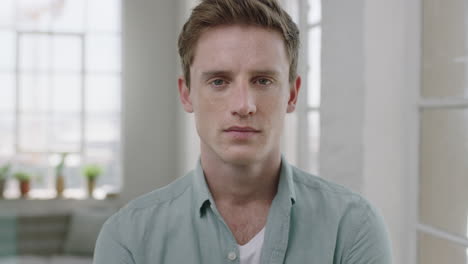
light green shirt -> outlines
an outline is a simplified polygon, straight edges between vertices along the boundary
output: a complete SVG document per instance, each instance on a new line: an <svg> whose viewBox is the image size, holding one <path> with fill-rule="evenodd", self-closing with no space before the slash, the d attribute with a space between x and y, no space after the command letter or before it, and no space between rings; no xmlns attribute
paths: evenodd
<svg viewBox="0 0 468 264"><path fill-rule="evenodd" d="M295 264L313 263L322 264L334 263L359 264L391 264L391 254L388 236L382 219L364 198L342 187L311 175L290 165L282 157L282 163L278 191L272 203L267 221L261 257L261 264L276 264L280 263ZM164 188L156 190L134 200L106 221L100 233L95 247L94 264L179 264L183 263L202 264L239 263L239 250L237 242L218 211L207 186L202 168L199 163L197 168Z"/></svg>

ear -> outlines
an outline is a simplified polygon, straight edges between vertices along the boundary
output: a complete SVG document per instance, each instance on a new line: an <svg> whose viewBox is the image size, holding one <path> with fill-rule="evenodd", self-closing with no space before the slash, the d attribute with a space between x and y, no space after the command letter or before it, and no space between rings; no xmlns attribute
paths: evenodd
<svg viewBox="0 0 468 264"><path fill-rule="evenodd" d="M193 107L192 102L190 96L190 89L187 87L186 82L183 76L180 76L178 79L178 84L179 98L183 106L184 110L188 113L193 113Z"/></svg>
<svg viewBox="0 0 468 264"><path fill-rule="evenodd" d="M296 107L296 104L298 99L299 91L301 87L301 80L300 76L297 76L296 79L291 86L289 93L289 97L287 109L287 113L290 113L294 111Z"/></svg>

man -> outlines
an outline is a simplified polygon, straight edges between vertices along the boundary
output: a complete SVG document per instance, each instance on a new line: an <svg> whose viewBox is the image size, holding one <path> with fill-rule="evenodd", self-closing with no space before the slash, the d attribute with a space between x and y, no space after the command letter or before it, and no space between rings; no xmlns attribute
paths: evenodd
<svg viewBox="0 0 468 264"><path fill-rule="evenodd" d="M391 262L388 238L381 218L363 198L341 187L306 173L288 164L281 154L280 140L285 114L294 112L302 80L296 74L298 54L299 34L297 27L275 0L203 0L193 11L179 36L179 48L184 74L178 81L180 99L186 112L194 113L201 144L200 160L196 169L184 177L161 189L156 190L131 202L106 222L97 241L94 264L120 263L137 264L162 263L237 263L246 264L307 263L386 264Z"/></svg>

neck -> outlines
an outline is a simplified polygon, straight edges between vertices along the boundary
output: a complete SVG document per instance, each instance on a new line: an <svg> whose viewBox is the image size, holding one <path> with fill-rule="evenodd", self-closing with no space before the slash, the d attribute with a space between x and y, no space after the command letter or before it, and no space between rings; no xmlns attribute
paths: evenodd
<svg viewBox="0 0 468 264"><path fill-rule="evenodd" d="M267 158L263 161L252 164L242 165L230 164L216 157L204 154L202 150L201 161L207 183L210 190L216 203L228 204L234 206L244 206L255 202L270 203L276 194L279 180L281 161L281 156L279 152Z"/></svg>

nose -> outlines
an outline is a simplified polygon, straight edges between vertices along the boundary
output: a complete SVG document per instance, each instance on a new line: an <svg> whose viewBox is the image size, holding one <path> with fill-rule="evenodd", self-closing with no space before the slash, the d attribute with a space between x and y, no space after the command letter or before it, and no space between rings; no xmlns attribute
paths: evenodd
<svg viewBox="0 0 468 264"><path fill-rule="evenodd" d="M235 90L230 99L231 103L231 114L241 117L248 117L253 115L256 111L256 107L254 95L249 89L249 85L245 84L242 84L232 88Z"/></svg>

